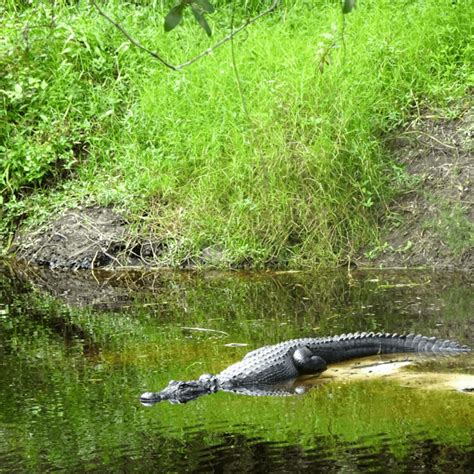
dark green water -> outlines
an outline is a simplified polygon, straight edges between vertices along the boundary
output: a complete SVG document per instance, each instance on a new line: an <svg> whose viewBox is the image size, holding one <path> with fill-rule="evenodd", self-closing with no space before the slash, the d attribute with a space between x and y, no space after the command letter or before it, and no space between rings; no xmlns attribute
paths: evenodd
<svg viewBox="0 0 474 474"><path fill-rule="evenodd" d="M250 397L218 392L185 405L160 404L146 408L137 401L141 392L161 389L171 379L191 379L205 372L218 372L253 348L295 337L358 331L414 332L453 339L474 346L473 279L466 275L426 273L395 273L355 272L276 274L118 273L70 274L0 266L0 472L319 472L474 472L474 395L451 390L428 390L406 387L400 380L378 379L348 382L336 379L297 397ZM474 374L474 358L469 356L448 360L421 362L415 371ZM201 327L221 332L197 332L183 327Z"/></svg>

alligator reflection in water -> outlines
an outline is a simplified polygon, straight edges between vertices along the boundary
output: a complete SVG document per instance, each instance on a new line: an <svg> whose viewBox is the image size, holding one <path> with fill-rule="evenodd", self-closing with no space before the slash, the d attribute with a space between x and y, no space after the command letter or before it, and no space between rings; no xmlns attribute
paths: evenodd
<svg viewBox="0 0 474 474"><path fill-rule="evenodd" d="M242 395L255 396L290 396L304 394L308 388L321 383L325 383L327 379L320 382L313 380L311 384L301 385L297 379L295 379L289 381L270 384L243 385L232 387L224 387L213 390L209 390L203 382L203 378L191 381L170 381L169 385L162 391L156 393L152 392L146 392L139 397L143 406L152 406L161 401L167 400L171 403L186 403L196 399L203 395L214 393L218 391L229 392Z"/></svg>
<svg viewBox="0 0 474 474"><path fill-rule="evenodd" d="M453 355L470 352L470 348L448 340L427 337L413 334L405 335L378 333L357 333L323 338L305 338L292 340L260 348L249 353L241 360L216 375L204 374L197 380L185 381L171 381L165 389L159 392L145 392L140 398L143 404L148 405L167 400L173 403L185 403L206 394L223 391L256 396L267 395L283 396L304 393L306 387L298 382L297 378L306 374L318 374L327 370L327 364L373 355L404 353L446 354Z"/></svg>

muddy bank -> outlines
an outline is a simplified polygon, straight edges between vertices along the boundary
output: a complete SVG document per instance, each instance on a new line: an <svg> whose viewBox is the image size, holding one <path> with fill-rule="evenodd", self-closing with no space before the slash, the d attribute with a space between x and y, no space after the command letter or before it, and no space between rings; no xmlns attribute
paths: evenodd
<svg viewBox="0 0 474 474"><path fill-rule="evenodd" d="M381 219L382 234L380 243L363 249L355 261L359 267L433 267L472 271L474 267L474 191L473 187L474 169L473 149L474 113L467 106L459 118L452 120L429 113L419 117L389 143L397 160L413 178L413 185L395 200ZM38 230L19 232L11 250L23 260L33 264L62 269L90 269L107 266L145 266L162 267L166 261L167 243L132 236L128 222L113 209L94 206L68 210ZM196 260L180 262L182 268L198 266L213 267L225 266L223 249L207 247Z"/></svg>
<svg viewBox="0 0 474 474"><path fill-rule="evenodd" d="M413 178L413 185L393 202L381 221L382 231L381 240L378 245L365 248L357 260L358 266L395 267L431 267L466 270L472 270L474 266L474 190L473 186L474 172L474 112L467 108L460 118L451 120L428 113L418 118L395 138L390 145L394 152L397 160Z"/></svg>
<svg viewBox="0 0 474 474"><path fill-rule="evenodd" d="M49 222L39 229L32 232L23 232L17 235L12 249L21 259L33 264L47 266L51 268L69 269L73 270L95 268L117 263L117 256L125 249L128 231L128 223L111 208L86 207L66 211L60 217Z"/></svg>
<svg viewBox="0 0 474 474"><path fill-rule="evenodd" d="M124 217L111 207L88 206L67 210L59 217L51 220L40 228L33 231L24 230L17 233L10 253L15 254L20 260L30 264L63 270L94 269L104 267L148 267L169 268L171 259L167 242L145 237L141 238L131 231L130 225ZM180 268L213 267L222 267L224 260L223 249L216 247L205 247L196 259L185 258L176 266Z"/></svg>

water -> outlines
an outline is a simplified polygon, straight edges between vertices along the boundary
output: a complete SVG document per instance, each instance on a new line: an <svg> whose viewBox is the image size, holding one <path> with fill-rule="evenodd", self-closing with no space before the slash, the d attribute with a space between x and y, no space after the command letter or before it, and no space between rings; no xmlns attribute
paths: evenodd
<svg viewBox="0 0 474 474"><path fill-rule="evenodd" d="M415 332L454 339L474 346L472 278L467 275L418 272L261 273L257 274L104 272L71 274L4 266L0 271L0 472L318 472L472 472L474 463L474 395L431 384L430 378L474 376L474 357L422 361L396 377L348 378L338 376L296 397L248 397L223 392L204 397L185 405L160 404L146 408L137 399L143 391L163 389L170 379L191 379L205 372L216 373L255 347L295 337L361 331ZM183 328L213 329L212 333Z"/></svg>

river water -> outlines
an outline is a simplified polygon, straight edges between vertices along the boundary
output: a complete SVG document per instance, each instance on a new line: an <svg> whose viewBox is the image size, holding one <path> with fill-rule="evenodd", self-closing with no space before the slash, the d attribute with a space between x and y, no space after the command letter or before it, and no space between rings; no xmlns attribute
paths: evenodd
<svg viewBox="0 0 474 474"><path fill-rule="evenodd" d="M139 404L140 393L165 387L170 379L190 380L206 372L216 373L254 348L296 337L321 336L358 331L414 332L451 339L474 346L473 279L470 275L414 271L408 272L345 271L314 273L115 272L61 273L39 269L0 265L0 472L319 472L474 472L474 394L458 390L474 378L474 358L470 355L453 358L421 359L392 376L354 377L335 374L297 397L254 397L225 393L212 394L183 405L163 403L148 407ZM457 380L458 386L442 382Z"/></svg>

